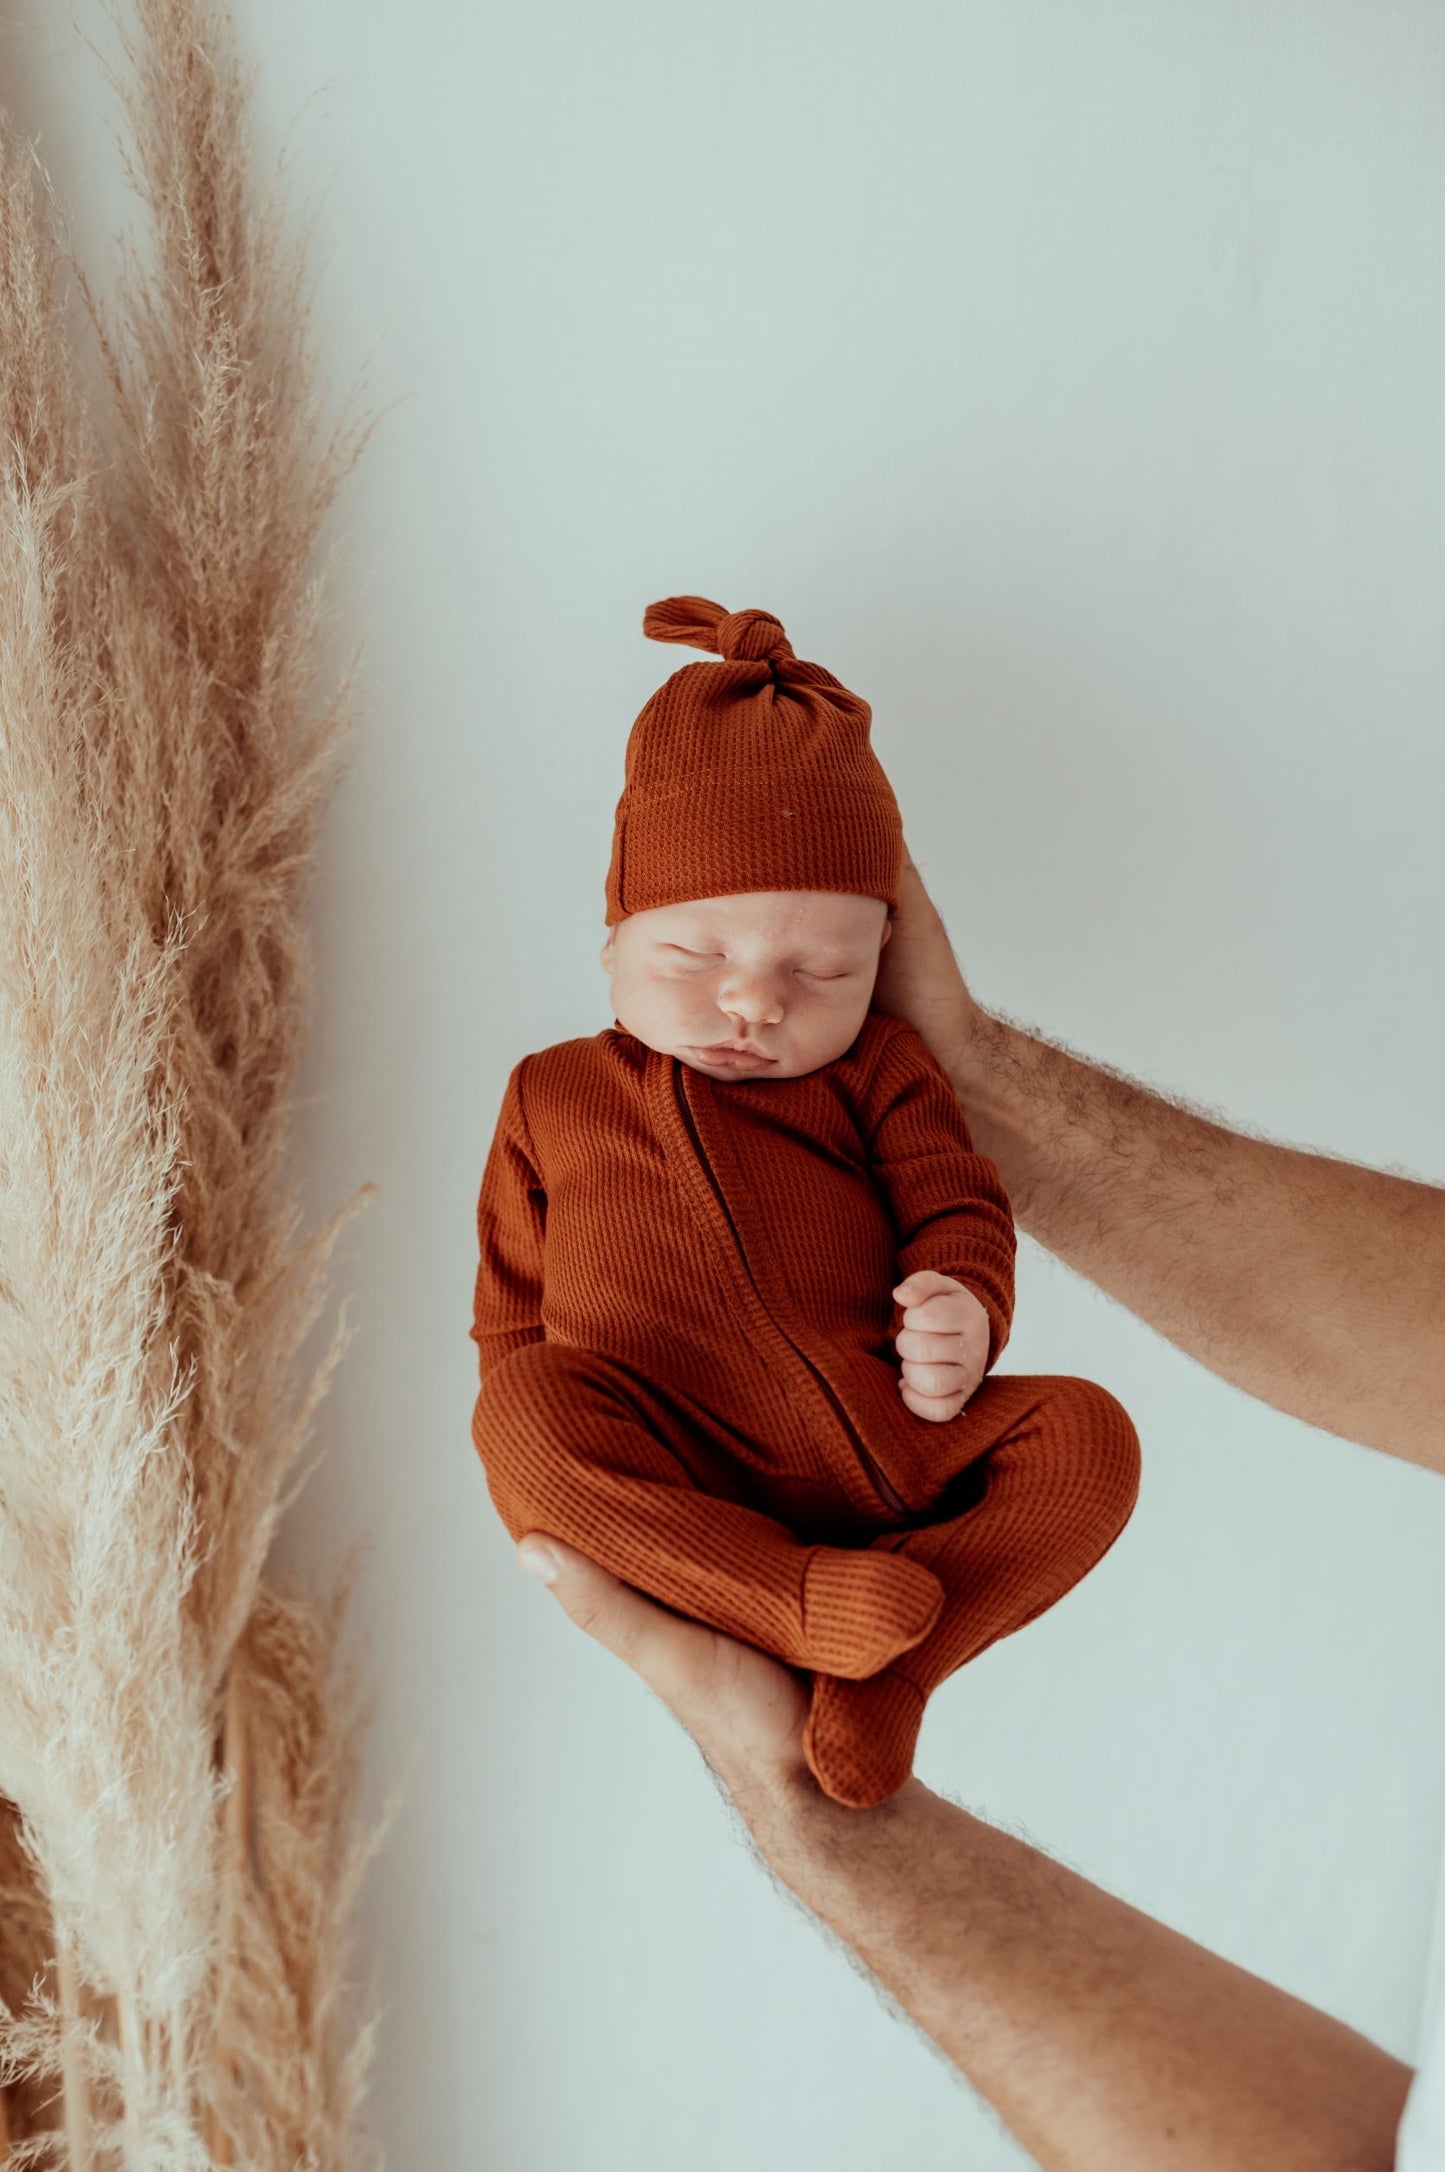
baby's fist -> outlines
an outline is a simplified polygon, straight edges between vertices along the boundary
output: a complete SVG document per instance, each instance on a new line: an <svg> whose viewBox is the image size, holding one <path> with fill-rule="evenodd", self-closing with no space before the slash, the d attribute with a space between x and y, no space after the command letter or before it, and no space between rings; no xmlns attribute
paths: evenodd
<svg viewBox="0 0 1445 2172"><path fill-rule="evenodd" d="M958 1414L981 1381L987 1366L990 1335L989 1315L980 1300L956 1278L931 1270L915 1270L891 1293L905 1311L895 1342L902 1365L899 1386L904 1401L916 1415L938 1422Z"/></svg>

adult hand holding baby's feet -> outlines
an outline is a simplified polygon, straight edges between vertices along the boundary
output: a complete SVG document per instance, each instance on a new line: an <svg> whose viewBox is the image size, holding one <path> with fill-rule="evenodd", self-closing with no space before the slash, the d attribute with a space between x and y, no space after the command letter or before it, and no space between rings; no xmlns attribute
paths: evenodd
<svg viewBox="0 0 1445 2172"><path fill-rule="evenodd" d="M990 1318L979 1298L956 1278L933 1270L917 1270L893 1289L892 1296L905 1310L895 1343L902 1365L899 1388L906 1405L917 1415L935 1422L955 1417L979 1385L987 1368L990 1337Z"/></svg>
<svg viewBox="0 0 1445 2172"><path fill-rule="evenodd" d="M518 1563L547 1582L574 1623L630 1665L694 1737L706 1761L751 1824L769 1805L813 1788L801 1744L810 1695L809 1679L754 1647L669 1611L552 1535L538 1531L519 1542Z"/></svg>

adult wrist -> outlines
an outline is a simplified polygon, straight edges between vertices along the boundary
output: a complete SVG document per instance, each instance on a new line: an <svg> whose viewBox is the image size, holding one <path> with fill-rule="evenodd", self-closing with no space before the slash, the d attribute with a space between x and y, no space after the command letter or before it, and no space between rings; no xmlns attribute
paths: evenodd
<svg viewBox="0 0 1445 2172"><path fill-rule="evenodd" d="M1029 1227L1033 1214L1036 1165L1038 1042L1024 1029L988 1011L971 998L955 1038L940 1057L970 1129L975 1149L995 1163L1008 1192L1016 1226Z"/></svg>
<svg viewBox="0 0 1445 2172"><path fill-rule="evenodd" d="M899 1817L908 1813L914 1797L927 1798L931 1792L914 1776L885 1801L866 1810L840 1804L825 1794L805 1767L774 1775L755 1789L734 1791L734 1799L759 1853L778 1877L811 1906L816 1906L821 1882L845 1874L851 1862L862 1862L871 1848L887 1844L885 1836Z"/></svg>
<svg viewBox="0 0 1445 2172"><path fill-rule="evenodd" d="M986 1010L968 990L964 989L949 1019L935 1032L935 1051L965 1106L982 1107L987 1101L990 1082L998 1079L1009 1029L1005 1022Z"/></svg>

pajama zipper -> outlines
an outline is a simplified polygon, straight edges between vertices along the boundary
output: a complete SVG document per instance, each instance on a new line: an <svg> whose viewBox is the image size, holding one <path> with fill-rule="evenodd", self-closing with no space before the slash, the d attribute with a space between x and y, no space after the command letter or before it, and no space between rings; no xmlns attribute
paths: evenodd
<svg viewBox="0 0 1445 2172"><path fill-rule="evenodd" d="M842 1403L825 1375L781 1326L766 1305L751 1268L738 1228L705 1150L687 1096L681 1063L674 1074L675 1095L696 1154L730 1229L738 1254L763 1310L776 1329L821 1385L838 1417L863 1470L890 1507L901 1516L910 1511L856 1431Z"/></svg>

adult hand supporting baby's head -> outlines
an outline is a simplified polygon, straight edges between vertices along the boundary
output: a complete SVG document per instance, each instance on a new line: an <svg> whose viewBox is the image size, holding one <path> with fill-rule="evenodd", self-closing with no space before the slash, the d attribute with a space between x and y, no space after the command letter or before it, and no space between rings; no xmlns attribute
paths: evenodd
<svg viewBox="0 0 1445 2172"><path fill-rule="evenodd" d="M892 918L890 935L882 950L870 1008L909 1021L946 1069L957 1063L979 1013L954 954L943 920L925 887L904 841L898 908Z"/></svg>
<svg viewBox="0 0 1445 2172"><path fill-rule="evenodd" d="M706 1761L749 1821L768 1803L801 1787L818 1793L802 1753L802 1731L809 1700L801 1676L756 1648L674 1613L622 1582L577 1550L548 1534L529 1534L518 1544L518 1563L546 1581L574 1623L631 1666L693 1736ZM549 1554L555 1563L555 1574L544 1574Z"/></svg>

